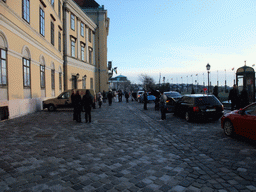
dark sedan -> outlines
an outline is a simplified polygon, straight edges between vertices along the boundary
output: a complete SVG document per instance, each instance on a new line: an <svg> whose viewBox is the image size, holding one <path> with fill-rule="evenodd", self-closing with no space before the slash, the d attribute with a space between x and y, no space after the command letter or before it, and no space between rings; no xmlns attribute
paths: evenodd
<svg viewBox="0 0 256 192"><path fill-rule="evenodd" d="M220 101L213 95L195 94L190 94L188 95L184 95L182 99L178 100L175 106L174 111L174 115L178 115L184 117L187 121L191 121L192 119L197 120L206 120L208 119L217 120L224 115L224 107Z"/></svg>
<svg viewBox="0 0 256 192"><path fill-rule="evenodd" d="M166 112L169 113L174 112L174 108L177 101L182 98L182 96L179 92L173 91L168 91L170 92L165 92L163 93L167 96L166 105Z"/></svg>
<svg viewBox="0 0 256 192"><path fill-rule="evenodd" d="M224 133L228 136L232 136L235 134L241 135L251 139L256 140L256 103L253 103L249 105L242 109L233 111L224 115L221 119L221 126L224 130Z"/></svg>

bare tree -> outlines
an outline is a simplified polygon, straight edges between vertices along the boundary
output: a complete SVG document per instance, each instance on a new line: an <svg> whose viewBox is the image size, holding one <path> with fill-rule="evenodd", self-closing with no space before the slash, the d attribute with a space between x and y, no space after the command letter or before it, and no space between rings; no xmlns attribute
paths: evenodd
<svg viewBox="0 0 256 192"><path fill-rule="evenodd" d="M155 88L155 84L154 79L146 74L141 74L139 77L139 79L143 85L144 89L149 90L149 89L153 89Z"/></svg>

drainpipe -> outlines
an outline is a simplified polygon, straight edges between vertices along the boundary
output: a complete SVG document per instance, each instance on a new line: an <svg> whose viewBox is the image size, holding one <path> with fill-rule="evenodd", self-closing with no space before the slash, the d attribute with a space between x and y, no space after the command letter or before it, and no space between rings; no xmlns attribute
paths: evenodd
<svg viewBox="0 0 256 192"><path fill-rule="evenodd" d="M67 55L66 38L66 32L67 28L66 23L66 3L64 0L63 4L63 8L62 12L63 16L63 39L62 37L63 41L63 77L64 91L68 90L67 89Z"/></svg>
<svg viewBox="0 0 256 192"><path fill-rule="evenodd" d="M101 84L100 78L101 80L100 75L100 49L99 44L100 46L99 39L100 39L99 36L100 35L99 30L99 11L97 8L97 20L98 30L97 28L98 32L98 68L99 82L99 92L100 90L100 82Z"/></svg>

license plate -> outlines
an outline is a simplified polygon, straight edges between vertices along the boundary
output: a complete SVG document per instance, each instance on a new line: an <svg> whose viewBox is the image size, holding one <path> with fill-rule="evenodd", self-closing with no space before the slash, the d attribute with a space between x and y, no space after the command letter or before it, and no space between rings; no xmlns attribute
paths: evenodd
<svg viewBox="0 0 256 192"><path fill-rule="evenodd" d="M206 109L206 112L209 112L216 111L216 109Z"/></svg>

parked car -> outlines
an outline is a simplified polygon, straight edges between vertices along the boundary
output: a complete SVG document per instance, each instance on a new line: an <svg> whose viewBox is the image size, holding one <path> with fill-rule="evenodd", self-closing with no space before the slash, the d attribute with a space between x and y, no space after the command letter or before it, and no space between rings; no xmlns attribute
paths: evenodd
<svg viewBox="0 0 256 192"><path fill-rule="evenodd" d="M150 93L152 92L147 92L147 101L149 102L153 101L154 102L156 98L155 96ZM138 102L142 103L143 101L144 103L144 93L138 98Z"/></svg>
<svg viewBox="0 0 256 192"><path fill-rule="evenodd" d="M168 91L170 92L165 92L163 93L167 96L166 105L166 112L169 113L174 112L174 108L177 101L182 98L182 96L179 92L173 91Z"/></svg>
<svg viewBox="0 0 256 192"><path fill-rule="evenodd" d="M138 102L142 102L141 99L142 95L143 97L144 91L138 91L137 94L137 100Z"/></svg>
<svg viewBox="0 0 256 192"><path fill-rule="evenodd" d="M253 103L240 110L231 111L231 112L224 115L221 119L221 127L223 128L224 132L227 136L232 136L235 134L239 135L244 136L251 139L256 140L256 103Z"/></svg>
<svg viewBox="0 0 256 192"><path fill-rule="evenodd" d="M43 100L43 109L48 108L48 111L53 111L57 109L58 108L72 108L71 95L73 90L68 90L63 92L62 92L58 97L45 100L44 102ZM96 96L94 90L90 89L88 89L93 97L94 97L93 104L93 108L95 108ZM82 97L83 97L86 91L86 89L75 89L74 88L75 94L77 90L78 90L81 96Z"/></svg>
<svg viewBox="0 0 256 192"><path fill-rule="evenodd" d="M224 115L224 107L220 101L213 95L195 94L189 94L183 96L182 99L178 100L175 105L174 111L174 115L178 115L184 117L187 121L191 121L192 119L197 120L201 120L210 119L217 120Z"/></svg>

